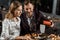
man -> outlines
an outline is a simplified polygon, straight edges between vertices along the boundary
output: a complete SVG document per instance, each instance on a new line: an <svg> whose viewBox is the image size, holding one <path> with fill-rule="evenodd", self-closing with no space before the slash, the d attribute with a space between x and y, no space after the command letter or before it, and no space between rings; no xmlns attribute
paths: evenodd
<svg viewBox="0 0 60 40"><path fill-rule="evenodd" d="M30 2L25 2L24 5L24 12L21 17L21 31L20 35L24 35L34 33L40 33L40 24L42 24L46 25L50 26L51 24L50 20L49 20L43 16L39 11L37 14L36 9L34 12L34 5ZM46 24L43 22L45 22L48 21Z"/></svg>

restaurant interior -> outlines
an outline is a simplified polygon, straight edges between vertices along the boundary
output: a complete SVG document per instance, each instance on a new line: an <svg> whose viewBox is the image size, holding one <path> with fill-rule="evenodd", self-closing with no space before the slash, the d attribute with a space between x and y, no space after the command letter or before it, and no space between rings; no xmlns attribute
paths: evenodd
<svg viewBox="0 0 60 40"><path fill-rule="evenodd" d="M54 34L51 34L51 33L50 34L47 33L46 35L44 32L43 34L34 34L33 32L32 35L31 39L26 39L26 37L21 36L21 38L20 38L21 40L60 40L60 0L29 0L35 4L35 8L37 11L40 11L43 15L46 16L47 18L50 18L54 22L54 27L53 30L54 30ZM10 6L11 2L16 1L16 0L0 0L0 36L2 31L2 22L4 19L5 18L5 15L7 12L9 8L9 6ZM27 0L17 0L22 3L22 6L24 4L24 1L27 1ZM31 36L30 34L24 35L28 37ZM50 29L47 30L49 33ZM16 40L19 40L16 38ZM27 35L28 35L28 36ZM23 38L22 37L23 37Z"/></svg>

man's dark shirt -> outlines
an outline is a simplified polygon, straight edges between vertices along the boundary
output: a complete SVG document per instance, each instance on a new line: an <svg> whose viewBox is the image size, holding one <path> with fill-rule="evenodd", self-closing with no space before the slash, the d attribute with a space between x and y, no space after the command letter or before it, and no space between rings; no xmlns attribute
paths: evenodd
<svg viewBox="0 0 60 40"><path fill-rule="evenodd" d="M23 35L33 33L40 33L40 24L43 24L44 19L45 20L49 20L43 16L40 12L36 13L35 11L33 18L32 17L33 21L32 23L33 25L32 30L30 30L30 27L27 20L26 13L23 13L21 16L21 30L20 35Z"/></svg>

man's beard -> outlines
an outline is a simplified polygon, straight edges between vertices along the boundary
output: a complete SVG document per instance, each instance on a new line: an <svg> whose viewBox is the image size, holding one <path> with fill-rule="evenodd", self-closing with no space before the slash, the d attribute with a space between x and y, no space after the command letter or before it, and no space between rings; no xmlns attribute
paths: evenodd
<svg viewBox="0 0 60 40"><path fill-rule="evenodd" d="M29 18L32 17L33 13L27 13L27 15Z"/></svg>

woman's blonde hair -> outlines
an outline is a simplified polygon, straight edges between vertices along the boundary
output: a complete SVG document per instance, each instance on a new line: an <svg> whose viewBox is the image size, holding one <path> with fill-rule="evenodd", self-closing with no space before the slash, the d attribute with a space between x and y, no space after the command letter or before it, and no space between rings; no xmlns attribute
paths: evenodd
<svg viewBox="0 0 60 40"><path fill-rule="evenodd" d="M9 8L9 10L7 14L6 13L5 18L12 19L14 16L14 12L19 6L23 6L22 5L20 2L16 1L15 1L13 2L12 2Z"/></svg>

